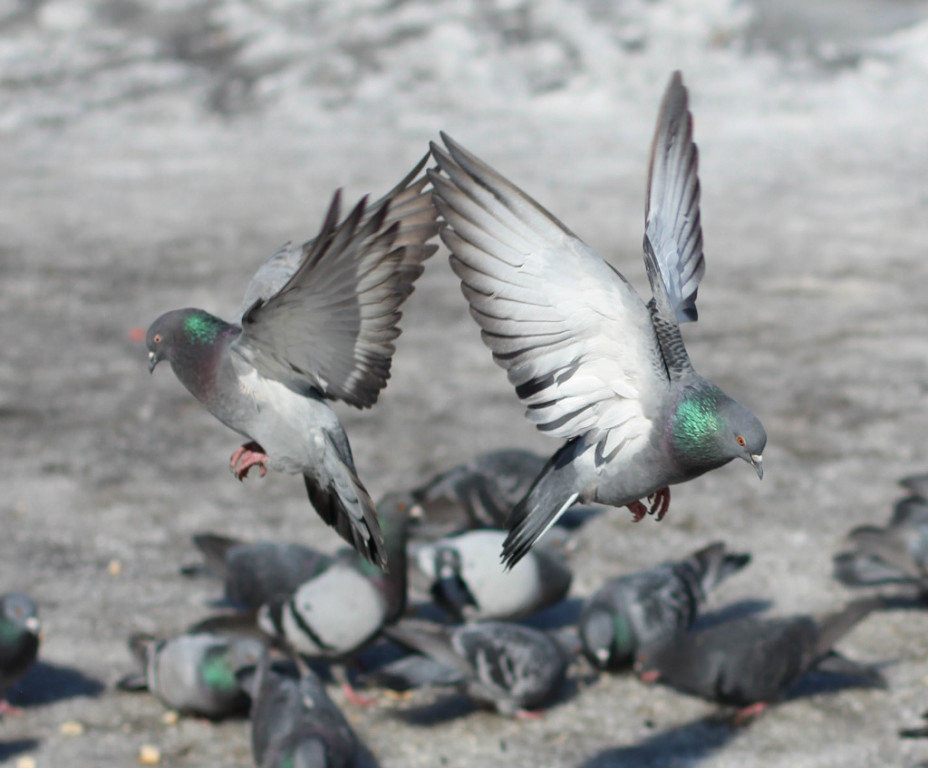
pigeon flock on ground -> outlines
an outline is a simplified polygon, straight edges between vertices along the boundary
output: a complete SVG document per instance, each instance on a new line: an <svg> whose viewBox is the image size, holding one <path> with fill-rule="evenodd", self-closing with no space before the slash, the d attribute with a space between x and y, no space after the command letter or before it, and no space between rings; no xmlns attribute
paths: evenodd
<svg viewBox="0 0 928 768"><path fill-rule="evenodd" d="M137 665L116 684L125 691L147 690L171 710L214 719L250 714L253 759L260 768L365 766L373 759L325 689L337 677L351 706L362 707L381 691L451 690L511 718L537 717L583 670L637 675L734 708L733 723L744 724L787 695L810 670L848 676L861 685L886 685L879 669L849 660L833 647L861 621L899 597L870 592L826 614L770 618L749 615L708 623L699 611L710 590L747 567L752 557L716 541L637 573L618 572L586 598L577 620L553 627L519 622L564 602L572 585L570 529L596 519L605 507L628 506L635 520L668 512L670 488L741 457L762 477L766 432L752 412L694 371L678 324L696 320L696 295L704 271L696 148L682 77L675 72L664 95L651 152L643 250L652 296L644 302L624 277L527 195L445 134L407 176L378 202L360 201L342 220L337 192L319 234L300 247L284 246L259 268L232 323L194 308L173 310L156 319L147 333L150 368L167 359L178 379L213 415L247 440L232 456L231 469L240 480L254 467L302 475L312 507L351 546L330 555L295 542L241 541L211 531L193 537L203 562L181 568L190 578L205 574L223 582L219 607L180 636L128 638ZM325 400L338 399L360 408L372 407L388 380L401 311L440 235L484 341L507 375L537 429L565 441L549 458L514 448L485 453L374 504L354 466L347 433ZM886 525L856 528L834 560L835 577L851 587L894 585L917 604L928 591L928 475L903 480L908 492ZM15 687L37 655L40 629L36 605L25 594L0 596L0 689Z"/></svg>

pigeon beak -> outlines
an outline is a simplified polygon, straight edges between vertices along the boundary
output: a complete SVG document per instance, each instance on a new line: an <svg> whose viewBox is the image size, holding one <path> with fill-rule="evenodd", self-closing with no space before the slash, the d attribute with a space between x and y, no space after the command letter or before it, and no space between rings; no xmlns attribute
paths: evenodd
<svg viewBox="0 0 928 768"><path fill-rule="evenodd" d="M153 351L149 351L149 370L152 374L154 370L161 358Z"/></svg>
<svg viewBox="0 0 928 768"><path fill-rule="evenodd" d="M759 479L763 479L763 468L762 455L751 454L749 459L755 470Z"/></svg>

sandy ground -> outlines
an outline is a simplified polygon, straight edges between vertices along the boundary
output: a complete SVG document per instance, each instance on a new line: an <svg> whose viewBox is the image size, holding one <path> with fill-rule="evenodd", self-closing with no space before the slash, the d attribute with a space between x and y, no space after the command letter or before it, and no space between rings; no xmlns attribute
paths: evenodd
<svg viewBox="0 0 928 768"><path fill-rule="evenodd" d="M342 185L350 198L392 187L442 127L530 191L641 288L646 284L639 250L647 145L661 90L671 67L683 64L691 90L701 161L707 274L699 295L700 322L684 330L697 369L758 412L769 434L763 483L741 462L676 489L668 519L632 525L626 512L605 513L576 534L574 599L588 594L609 576L679 555L717 537L755 554L752 566L713 594L712 607L759 601L779 613L828 610L849 596L830 576L830 557L848 527L888 516L899 476L928 469L924 453L928 406L928 203L924 76L883 63L795 66L769 52L711 53L704 63L688 48L677 59L644 52L641 70L627 71L624 101L591 106L590 89L466 108L467 98L446 83L447 98L408 109L412 97L377 91L377 79L347 107L293 115L255 108L228 114L208 107L207 87L195 79L166 102L143 91L66 114L43 111L43 87L64 92L69 81L1 82L7 109L0 149L0 422L4 476L1 506L0 587L28 591L39 603L46 631L40 663L13 698L26 712L0 723L0 762L34 756L39 767L132 765L142 744L156 745L168 766L250 766L246 722L162 721L163 707L150 697L115 692L111 685L132 664L124 641L134 631L173 632L205 614L217 586L180 577L178 567L194 558L190 535L205 528L247 537L291 538L334 550L340 543L308 508L299 479L278 475L236 483L226 467L238 439L197 405L166 368L149 377L144 350L128 333L168 308L192 305L230 316L257 264L283 241L313 235L334 188ZM711 721L712 705L620 675L596 678L579 666L565 695L539 722L514 722L453 702L430 708L385 700L366 712L345 705L347 715L379 761L388 766L786 766L909 766L928 758L928 744L900 741L895 732L928 707L928 615L895 610L869 619L839 646L856 659L884 663L890 690L833 689L817 684L739 731ZM557 446L523 420L515 395L481 343L442 250L432 261L407 306L390 386L369 413L340 408L361 474L374 495L407 485L483 450L515 444L551 453ZM35 30L76 23L56 4L57 17L7 22L4 39L42 40ZM67 720L82 724L79 736L61 731ZM739 61L751 74L739 79L729 71Z"/></svg>

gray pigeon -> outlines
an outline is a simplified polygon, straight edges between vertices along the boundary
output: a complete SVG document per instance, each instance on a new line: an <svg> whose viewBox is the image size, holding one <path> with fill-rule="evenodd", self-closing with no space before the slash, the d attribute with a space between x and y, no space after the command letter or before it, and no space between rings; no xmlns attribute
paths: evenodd
<svg viewBox="0 0 928 768"><path fill-rule="evenodd" d="M366 558L383 565L384 553L373 502L357 474L345 430L325 399L339 399L361 409L373 405L388 379L402 305L436 246L424 244L437 232L435 216L423 178L416 180L426 159L381 200L368 207L366 197L339 223L340 192L335 194L319 235L299 248L286 246L269 258L252 279L236 321L229 323L200 309L188 308L169 312L156 319L146 334L152 372L160 360L168 359L177 378L221 421L250 440L232 455L232 469L241 480L254 465L303 476L309 498L319 515Z"/></svg>
<svg viewBox="0 0 928 768"><path fill-rule="evenodd" d="M585 602L578 624L579 635L584 653L592 665L600 669L616 669L632 665L639 646L649 645L692 625L707 593L728 576L741 570L750 562L750 554L729 553L723 542L715 542L679 561L662 563L650 569L617 577L606 582Z"/></svg>
<svg viewBox="0 0 928 768"><path fill-rule="evenodd" d="M6 700L7 691L24 676L37 657L41 627L36 604L28 595L12 592L0 595L0 693L4 694L0 702L0 713L14 713L19 710Z"/></svg>
<svg viewBox="0 0 928 768"><path fill-rule="evenodd" d="M133 635L129 641L130 648L145 671L124 676L116 685L123 690L148 690L170 709L211 718L219 718L243 712L247 709L249 698L236 679L236 674L247 667L254 666L266 652L266 645L256 638L203 632L186 634L167 639L160 639L144 634Z"/></svg>
<svg viewBox="0 0 928 768"><path fill-rule="evenodd" d="M500 528L504 526L514 506L523 497L545 465L546 458L530 451L519 449L500 449L480 454L470 460L442 472L409 492L416 505L412 514L416 525L413 534L424 528L434 537L479 528Z"/></svg>
<svg viewBox="0 0 928 768"><path fill-rule="evenodd" d="M832 647L860 621L883 604L878 598L853 601L841 610L818 618L799 616L766 619L750 616L722 623L700 631L680 631L640 650L636 662L636 669L644 681L651 682L660 680L675 688L721 703L741 707L738 719L742 720L759 713L770 703L782 699L790 687L809 671L816 669L858 675L877 685L886 684L876 670L864 667L834 652Z"/></svg>
<svg viewBox="0 0 928 768"><path fill-rule="evenodd" d="M572 579L572 573L558 552L550 547L536 547L512 569L505 569L499 561L499 552L507 534L502 530L477 530L450 536L420 547L416 553L417 568L430 579L430 591L438 604L458 618L463 620L514 619L530 615L563 599L569 591Z"/></svg>
<svg viewBox="0 0 928 768"><path fill-rule="evenodd" d="M509 716L531 716L530 711L542 706L552 698L564 680L570 657L559 639L544 631L517 624L501 622L486 622L450 627L414 619L405 619L383 631L391 640L431 658L443 665L461 673L461 680L455 684L474 701L493 706L502 714Z"/></svg>
<svg viewBox="0 0 928 768"><path fill-rule="evenodd" d="M328 696L320 679L308 668L303 669L299 680L270 669L266 656L256 668L241 673L238 678L253 700L250 714L252 750L256 765L260 768L348 768L359 764L360 746L350 726L341 712Z"/></svg>
<svg viewBox="0 0 928 768"><path fill-rule="evenodd" d="M384 625L395 621L405 612L407 588L406 534L408 519L408 506L401 500L393 503L388 496L378 511L383 526L387 571L382 571L360 558L339 560L326 570L303 584L283 602L262 606L258 613L258 626L266 633L284 642L295 652L305 656L330 660L348 660L377 636Z"/></svg>
<svg viewBox="0 0 928 768"><path fill-rule="evenodd" d="M891 582L916 583L921 589L928 589L928 501L918 496L910 496L896 503L890 522L885 527L871 526L861 526L854 529L846 537L851 549L837 554L834 559L834 571L836 578L848 585L870 585Z"/></svg>
<svg viewBox="0 0 928 768"><path fill-rule="evenodd" d="M309 547L293 543L265 541L250 543L212 533L201 533L193 536L194 543L204 556L207 566L212 573L223 580L225 599L248 610L256 611L263 604L283 601L302 584L331 566L333 558Z"/></svg>
<svg viewBox="0 0 928 768"><path fill-rule="evenodd" d="M677 323L696 319L695 299L704 268L698 200L697 155L685 88L677 71L665 92L652 147L645 222L644 257L653 297L646 305L624 277L531 198L443 133L446 150L432 142L432 153L440 169L429 170L435 204L445 222L440 235L452 253L451 263L485 342L527 406L526 415L542 432L568 440L552 457L511 516L504 560L513 566L573 502L628 505L638 520L648 511L639 499L649 497L659 520L669 508L669 485L687 481L738 457L750 463L761 477L766 433L755 415L694 371Z"/></svg>

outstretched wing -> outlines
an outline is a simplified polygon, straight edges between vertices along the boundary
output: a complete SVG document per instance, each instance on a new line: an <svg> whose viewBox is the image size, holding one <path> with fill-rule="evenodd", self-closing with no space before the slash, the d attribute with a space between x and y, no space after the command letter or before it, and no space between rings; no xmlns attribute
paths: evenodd
<svg viewBox="0 0 928 768"><path fill-rule="evenodd" d="M253 301L242 313L243 334L236 343L238 349L263 374L299 391L311 389L361 408L372 405L387 382L402 305L423 269L422 264L437 248L426 243L439 229L424 177L416 179L425 164L425 157L407 177L385 197L370 207L365 198L339 223L340 193L336 191L319 235L303 245L297 265L290 249L281 249L259 269L245 296Z"/></svg>
<svg viewBox="0 0 928 768"><path fill-rule="evenodd" d="M540 430L564 439L584 435L598 446L598 455L604 459L619 449L646 441L651 425L644 400L659 397L668 383L647 308L624 278L531 198L444 134L446 150L433 143L431 151L442 173L430 169L436 207L446 223L441 237L452 253L451 262L485 341L527 407L526 415Z"/></svg>
<svg viewBox="0 0 928 768"><path fill-rule="evenodd" d="M645 252L650 248L653 253L669 304L665 309L658 300L658 309L669 314L668 320L687 322L697 320L696 299L698 287L705 271L699 209L698 150L693 142L692 117L687 105L688 98L679 70L673 74L663 97L651 150L645 225ZM652 289L657 300L659 292L652 277Z"/></svg>

